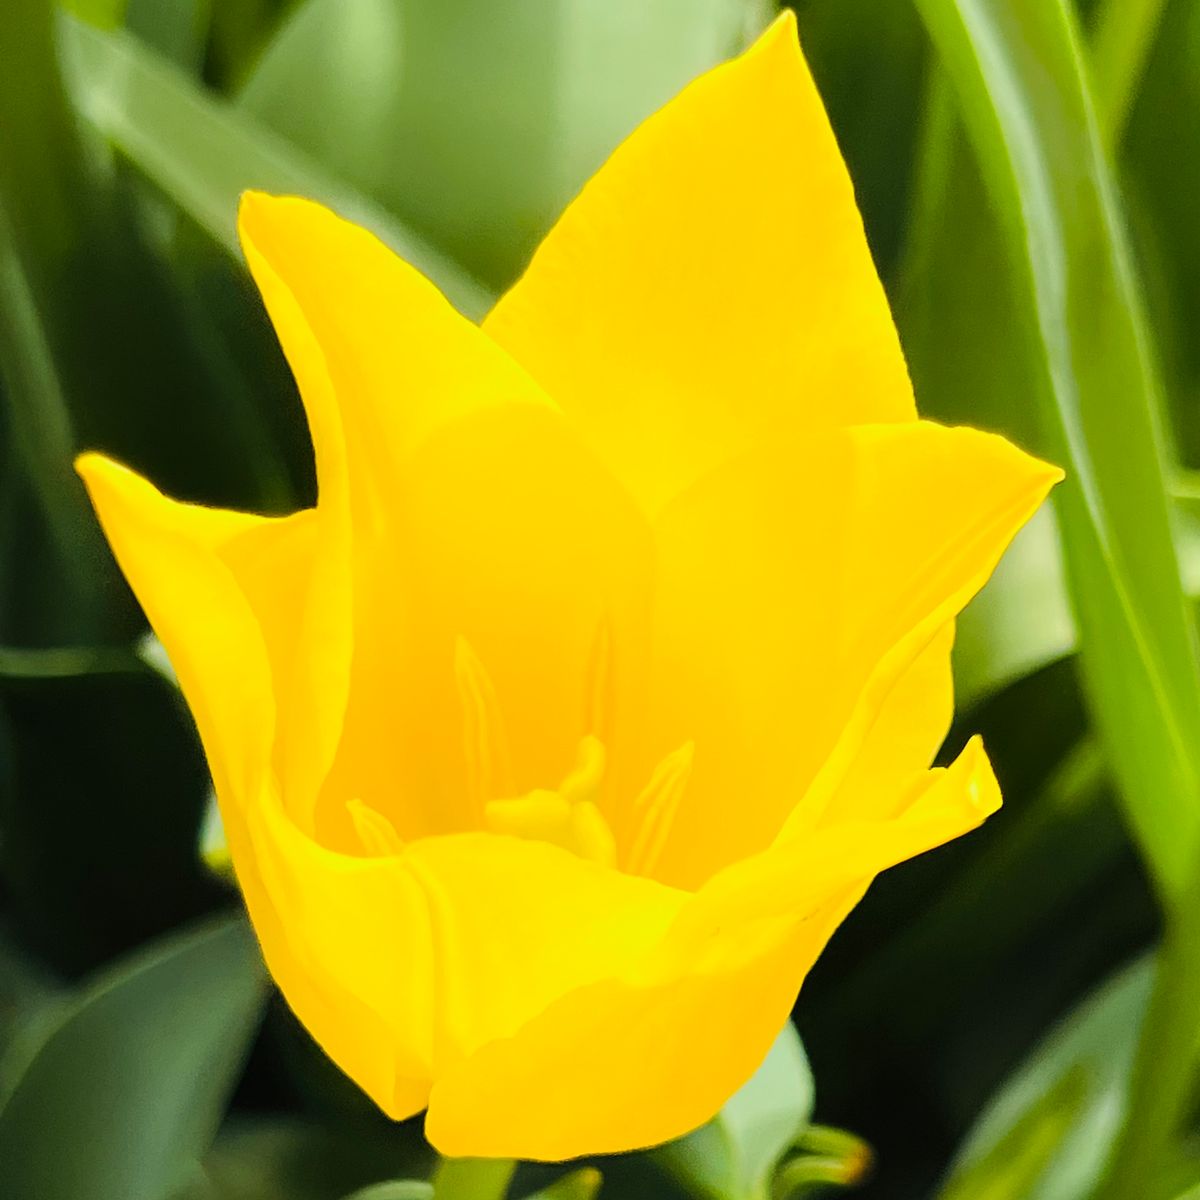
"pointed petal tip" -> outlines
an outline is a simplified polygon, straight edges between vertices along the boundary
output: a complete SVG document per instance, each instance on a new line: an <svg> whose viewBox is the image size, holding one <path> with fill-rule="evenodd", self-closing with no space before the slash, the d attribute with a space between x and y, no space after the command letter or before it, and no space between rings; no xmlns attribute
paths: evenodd
<svg viewBox="0 0 1200 1200"><path fill-rule="evenodd" d="M239 221L252 220L262 215L273 206L287 200L289 197L257 189L244 189L239 196L238 213Z"/></svg>
<svg viewBox="0 0 1200 1200"><path fill-rule="evenodd" d="M261 231L263 226L270 218L271 211L280 201L281 197L262 191L247 189L240 194L237 217L237 231L244 251L248 250L248 243L256 241L256 231Z"/></svg>
<svg viewBox="0 0 1200 1200"><path fill-rule="evenodd" d="M1066 479L1066 472L1057 466L1034 456L1026 455L1030 462L1030 489L1035 499L1034 512L1047 499L1052 490Z"/></svg>
<svg viewBox="0 0 1200 1200"><path fill-rule="evenodd" d="M801 54L797 20L794 11L786 7L750 44L743 53L743 58L751 58L760 55L793 55L798 59Z"/></svg>
<svg viewBox="0 0 1200 1200"><path fill-rule="evenodd" d="M312 200L302 196L287 194L277 194L251 189L242 192L239 198L237 221L237 231L244 252L249 256L252 249L261 252L264 245L269 245L273 230L278 228L287 218L303 217L313 210L324 211L323 206Z"/></svg>
<svg viewBox="0 0 1200 1200"><path fill-rule="evenodd" d="M798 41L798 23L794 9L785 7L771 22L762 36L786 38L790 35L792 40Z"/></svg>
<svg viewBox="0 0 1200 1200"><path fill-rule="evenodd" d="M73 464L75 471L84 483L89 493L94 496L97 490L102 488L111 491L130 479L141 480L134 471L104 454L96 451L84 451L76 457Z"/></svg>
<svg viewBox="0 0 1200 1200"><path fill-rule="evenodd" d="M960 757L961 769L966 777L964 784L965 795L980 824L1000 809L1003 803L1001 791L980 735L975 735L969 740Z"/></svg>
<svg viewBox="0 0 1200 1200"><path fill-rule="evenodd" d="M77 455L73 462L73 467L76 473L86 484L95 473L101 470L105 461L104 456L94 451L86 451Z"/></svg>

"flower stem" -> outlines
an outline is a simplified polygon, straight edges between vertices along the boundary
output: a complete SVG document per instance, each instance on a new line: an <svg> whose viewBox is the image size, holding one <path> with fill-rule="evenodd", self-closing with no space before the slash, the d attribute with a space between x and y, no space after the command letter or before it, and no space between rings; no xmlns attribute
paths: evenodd
<svg viewBox="0 0 1200 1200"><path fill-rule="evenodd" d="M445 1158L440 1161L433 1178L434 1200L504 1200L517 1165L514 1160L505 1159Z"/></svg>

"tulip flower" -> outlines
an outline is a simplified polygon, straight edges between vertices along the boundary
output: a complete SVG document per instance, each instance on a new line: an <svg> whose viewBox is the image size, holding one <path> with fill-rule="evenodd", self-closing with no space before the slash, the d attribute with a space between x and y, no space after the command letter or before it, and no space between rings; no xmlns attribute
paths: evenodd
<svg viewBox="0 0 1200 1200"><path fill-rule="evenodd" d="M320 491L316 507L277 519L180 503L112 460L85 454L78 465L119 562L171 657L205 744L241 888L268 964L289 1004L334 1061L395 1119L427 1109L426 1133L444 1154L555 1159L657 1144L704 1123L764 1059L819 951L879 871L975 828L1001 801L977 740L946 768L930 768L950 721L953 621L1060 474L992 434L919 421L899 343L834 138L787 15L743 55L698 79L622 144L549 233L524 276L478 327L370 234L307 200L247 194L240 213L241 243L306 404Z"/></svg>

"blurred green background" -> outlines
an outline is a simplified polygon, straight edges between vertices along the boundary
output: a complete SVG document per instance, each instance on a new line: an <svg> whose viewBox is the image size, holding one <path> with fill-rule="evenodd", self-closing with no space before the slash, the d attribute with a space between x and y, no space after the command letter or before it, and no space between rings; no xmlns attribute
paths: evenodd
<svg viewBox="0 0 1200 1200"><path fill-rule="evenodd" d="M7 1200L339 1200L364 1187L372 1200L425 1196L436 1164L415 1122L393 1127L323 1057L269 989L234 892L197 853L210 785L190 720L111 561L70 464L77 448L103 448L183 498L279 513L314 500L312 456L295 389L234 244L237 194L248 187L313 196L371 227L477 318L515 277L562 207L628 131L699 72L741 49L776 11L758 0L19 0L0 3L0 1196ZM947 751L983 731L1008 802L978 835L888 873L843 928L805 987L795 1013L809 1061L787 1040L717 1124L666 1150L597 1163L601 1175L519 1168L511 1194L759 1200L805 1194L861 1176L853 1132L874 1147L875 1167L859 1194L891 1200L1183 1200L1200 1196L1195 1067L1200 1028L1200 686L1193 600L1200 591L1200 241L1200 0L804 0L796 5L803 43L845 152L925 415L1000 431L1067 468L1069 478L962 620L956 657L960 714ZM434 1187L443 1200L503 1195L508 1168L442 1168Z"/></svg>

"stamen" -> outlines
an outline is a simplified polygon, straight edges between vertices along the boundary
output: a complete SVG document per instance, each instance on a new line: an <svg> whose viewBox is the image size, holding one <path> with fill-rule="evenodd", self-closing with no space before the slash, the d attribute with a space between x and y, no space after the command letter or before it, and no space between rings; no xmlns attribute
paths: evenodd
<svg viewBox="0 0 1200 1200"><path fill-rule="evenodd" d="M612 624L610 614L606 611L598 623L591 650L585 678L585 697L584 730L602 740L609 740L611 736L611 724L614 698L613 649Z"/></svg>
<svg viewBox="0 0 1200 1200"><path fill-rule="evenodd" d="M692 770L694 755L694 743L689 741L663 759L656 768L648 784L638 797L634 807L635 819L640 816L638 831L629 854L626 870L631 874L646 875L654 868L666 844L669 833Z"/></svg>
<svg viewBox="0 0 1200 1200"><path fill-rule="evenodd" d="M389 820L381 814L356 797L346 802L346 806L363 847L370 857L382 857L398 855L404 850L404 844Z"/></svg>
<svg viewBox="0 0 1200 1200"><path fill-rule="evenodd" d="M458 636L455 648L455 671L464 717L464 742L469 799L477 820L482 821L488 803L492 798L510 793L512 789L510 760L503 721L492 682L482 664L464 637Z"/></svg>

